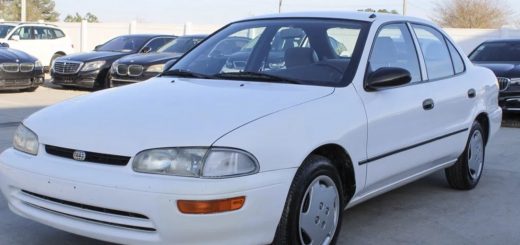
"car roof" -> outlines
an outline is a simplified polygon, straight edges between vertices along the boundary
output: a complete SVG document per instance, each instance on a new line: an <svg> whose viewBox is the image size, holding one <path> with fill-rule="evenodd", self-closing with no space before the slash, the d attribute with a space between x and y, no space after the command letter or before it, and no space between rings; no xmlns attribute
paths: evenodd
<svg viewBox="0 0 520 245"><path fill-rule="evenodd" d="M260 19L285 18L327 18L338 19L353 20L369 22L380 21L386 22L395 21L409 21L414 22L431 23L423 19L407 16L396 14L389 14L368 12L358 11L314 11L310 12L290 12L277 14L273 14L257 16L250 17L242 20L242 21Z"/></svg>
<svg viewBox="0 0 520 245"><path fill-rule="evenodd" d="M520 39L491 39L493 40L488 40L482 43L520 43Z"/></svg>
<svg viewBox="0 0 520 245"><path fill-rule="evenodd" d="M35 22L37 23L31 22L0 22L0 24L4 25L17 26L27 25L32 26L45 26L47 27L60 28L56 25L47 23L43 23Z"/></svg>
<svg viewBox="0 0 520 245"><path fill-rule="evenodd" d="M199 34L196 34L192 35L186 35L180 36L178 37L187 38L205 38L209 35Z"/></svg>

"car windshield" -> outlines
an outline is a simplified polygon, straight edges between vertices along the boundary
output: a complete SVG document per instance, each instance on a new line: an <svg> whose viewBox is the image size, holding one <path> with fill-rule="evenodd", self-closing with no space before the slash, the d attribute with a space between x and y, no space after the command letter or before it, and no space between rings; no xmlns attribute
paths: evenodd
<svg viewBox="0 0 520 245"><path fill-rule="evenodd" d="M361 34L369 26L364 22L346 20L308 19L278 19L276 20L258 20L239 22L230 25L217 33L186 55L167 71L163 75L179 75L186 76L191 72L191 77L204 78L272 82L280 82L332 86L340 86L346 73L352 75L362 50L357 50L358 42L362 42Z"/></svg>
<svg viewBox="0 0 520 245"><path fill-rule="evenodd" d="M120 52L131 53L138 52L143 46L150 38L149 37L133 36L122 36L113 39L104 44L96 50L99 51L109 51Z"/></svg>
<svg viewBox="0 0 520 245"><path fill-rule="evenodd" d="M474 62L520 62L520 42L493 42L491 43L485 43L479 46L475 51L470 54L470 60Z"/></svg>
<svg viewBox="0 0 520 245"><path fill-rule="evenodd" d="M5 38L10 31L14 28L14 26L8 25L0 25L0 38Z"/></svg>
<svg viewBox="0 0 520 245"><path fill-rule="evenodd" d="M166 44L160 48L159 48L157 52L162 53L162 52L171 53L185 53L195 46L196 45L201 41L204 39L201 37L180 37Z"/></svg>

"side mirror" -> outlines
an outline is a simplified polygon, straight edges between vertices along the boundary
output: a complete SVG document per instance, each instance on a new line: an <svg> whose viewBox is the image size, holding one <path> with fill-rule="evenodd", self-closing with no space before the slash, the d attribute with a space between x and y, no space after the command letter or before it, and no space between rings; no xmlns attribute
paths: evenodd
<svg viewBox="0 0 520 245"><path fill-rule="evenodd" d="M18 35L14 35L12 36L11 36L10 40L16 41L20 41L20 36Z"/></svg>
<svg viewBox="0 0 520 245"><path fill-rule="evenodd" d="M97 45L96 47L95 45L94 51L98 51L102 46L103 45Z"/></svg>
<svg viewBox="0 0 520 245"><path fill-rule="evenodd" d="M393 67L383 67L369 74L367 80L366 87L371 90L376 90L381 88L385 88L398 86L407 84L412 80L411 75L409 71L405 69L401 68Z"/></svg>
<svg viewBox="0 0 520 245"><path fill-rule="evenodd" d="M147 46L148 47L144 47L141 51L141 53L150 53L152 50L152 48Z"/></svg>
<svg viewBox="0 0 520 245"><path fill-rule="evenodd" d="M9 48L9 44L7 43L0 43L0 47Z"/></svg>

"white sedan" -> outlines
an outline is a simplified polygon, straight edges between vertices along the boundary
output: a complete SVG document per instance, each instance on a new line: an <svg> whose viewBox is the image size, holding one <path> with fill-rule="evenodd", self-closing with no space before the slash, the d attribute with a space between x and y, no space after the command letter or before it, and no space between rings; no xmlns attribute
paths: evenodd
<svg viewBox="0 0 520 245"><path fill-rule="evenodd" d="M472 65L450 38L440 29L427 21L394 15L340 12L312 12L256 17L232 23L211 36L156 78L131 86L103 91L80 97L46 108L27 118L15 133L13 146L0 155L0 186L13 212L44 224L74 233L107 241L133 244L334 244L340 231L343 210L378 195L444 168L448 182L454 189L469 190L477 185L483 171L485 147L499 129L502 113L497 103L499 85L492 71ZM229 37L248 38L251 42L243 47L229 47L229 52L213 52L214 48Z"/></svg>

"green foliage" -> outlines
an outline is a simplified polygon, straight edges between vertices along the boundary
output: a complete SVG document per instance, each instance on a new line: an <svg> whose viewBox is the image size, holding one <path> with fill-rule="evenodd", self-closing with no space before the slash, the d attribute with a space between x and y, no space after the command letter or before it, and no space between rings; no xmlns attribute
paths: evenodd
<svg viewBox="0 0 520 245"><path fill-rule="evenodd" d="M89 12L83 16L76 12L75 15L67 15L64 20L66 22L80 22L83 20L85 20L90 23L98 23L99 21L98 17L93 14Z"/></svg>
<svg viewBox="0 0 520 245"><path fill-rule="evenodd" d="M366 8L368 9L360 9L357 11L364 12L381 13L394 14L398 14L400 13L396 10L392 10L382 9L377 10L370 8Z"/></svg>
<svg viewBox="0 0 520 245"><path fill-rule="evenodd" d="M27 21L35 21L42 20L50 22L58 21L59 13L55 9L55 4L54 0L26 0L27 7L26 16ZM0 1L0 18L9 21L19 21L21 18L21 0L14 0L12 1Z"/></svg>

